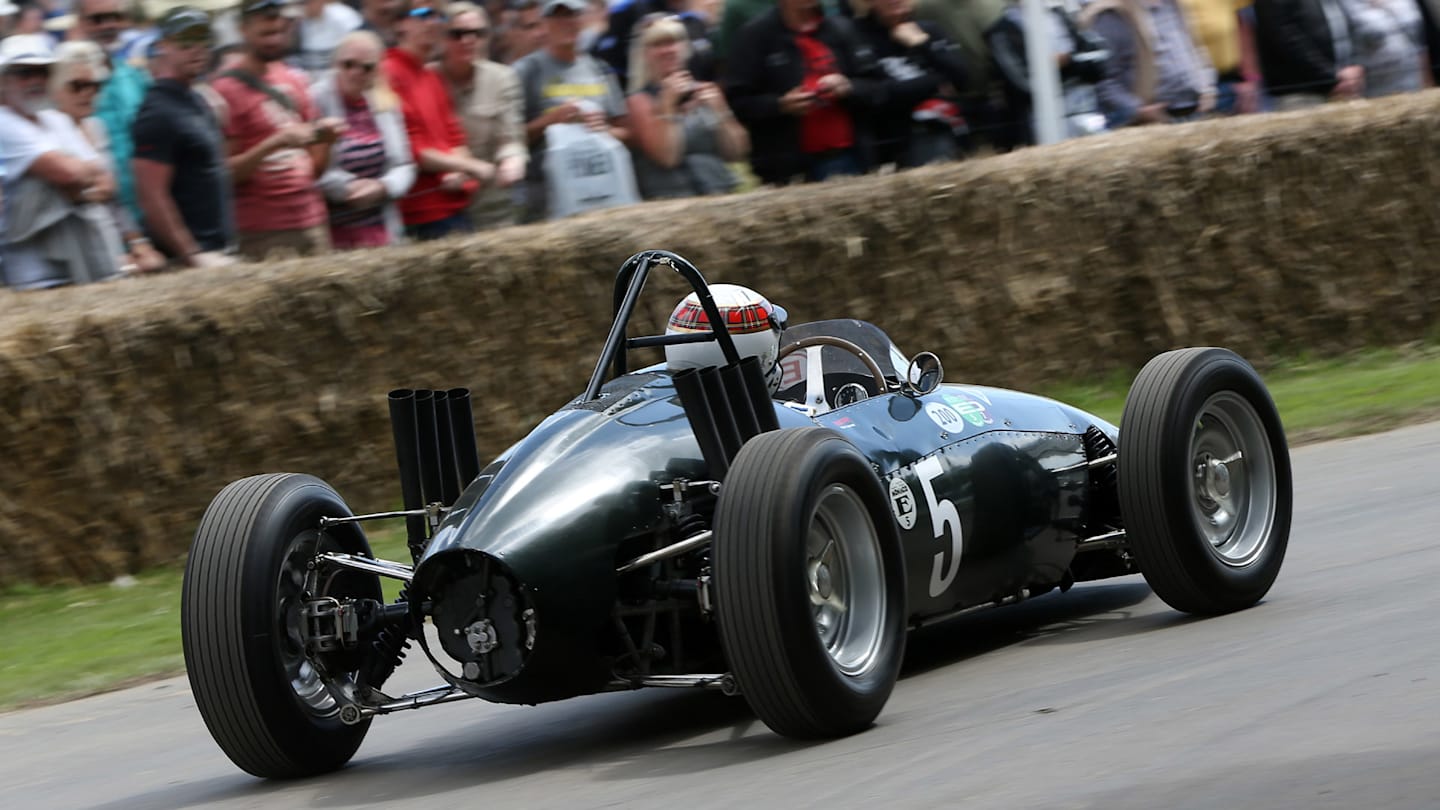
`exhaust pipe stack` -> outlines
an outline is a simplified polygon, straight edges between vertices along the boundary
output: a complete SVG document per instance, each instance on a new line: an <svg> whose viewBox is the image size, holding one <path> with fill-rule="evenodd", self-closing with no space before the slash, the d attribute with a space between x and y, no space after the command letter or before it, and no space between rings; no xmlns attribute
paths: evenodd
<svg viewBox="0 0 1440 810"><path fill-rule="evenodd" d="M431 390L418 390L416 394L417 422L417 433L419 445L420 475L424 500L425 504L443 502L440 484L440 467L439 446L436 427L435 392Z"/></svg>
<svg viewBox="0 0 1440 810"><path fill-rule="evenodd" d="M778 419L757 358L750 357L719 368L685 369L675 374L673 378L683 409L696 437L711 477L717 480L723 479L733 459L745 442L762 432L779 429Z"/></svg>
<svg viewBox="0 0 1440 810"><path fill-rule="evenodd" d="M719 369L720 386L734 419L742 443L760 432L753 404L738 364L729 364Z"/></svg>
<svg viewBox="0 0 1440 810"><path fill-rule="evenodd" d="M434 500L446 505L453 504L459 495L459 489L456 459L456 449L453 437L448 397L449 391L435 391L434 395L438 452L438 465L440 484L440 496Z"/></svg>
<svg viewBox="0 0 1440 810"><path fill-rule="evenodd" d="M423 510L431 502L450 507L457 499L464 487L478 477L480 466L469 391L463 387L444 391L397 389L389 393L388 401L401 487L403 509L407 511ZM428 543L429 533L424 516L406 517L408 545L416 559Z"/></svg>
<svg viewBox="0 0 1440 810"><path fill-rule="evenodd" d="M417 427L416 391L409 389L397 389L390 392L388 398L390 415L400 479L403 510L414 511L423 508L424 503L420 472L419 447ZM408 516L406 520L407 542L413 557L417 559L428 542L428 532L424 518L420 516Z"/></svg>
<svg viewBox="0 0 1440 810"><path fill-rule="evenodd" d="M680 398L682 407L696 437L711 477L720 481L728 471L728 457L721 445L714 415L700 380L700 370L687 368L674 375L673 380Z"/></svg>
<svg viewBox="0 0 1440 810"><path fill-rule="evenodd" d="M474 427L474 423L470 391L466 388L452 388L447 393L448 414L455 451L459 488L462 491L479 476L481 467Z"/></svg>
<svg viewBox="0 0 1440 810"><path fill-rule="evenodd" d="M779 429L779 424L770 390L764 375L760 368L759 359L752 356L741 359L739 369L746 390L750 395L752 406L757 422L757 432L767 432Z"/></svg>
<svg viewBox="0 0 1440 810"><path fill-rule="evenodd" d="M739 451L746 437L742 435L720 377L719 369L715 367L706 367L698 373L703 392L714 418L720 444L725 455L727 467Z"/></svg>

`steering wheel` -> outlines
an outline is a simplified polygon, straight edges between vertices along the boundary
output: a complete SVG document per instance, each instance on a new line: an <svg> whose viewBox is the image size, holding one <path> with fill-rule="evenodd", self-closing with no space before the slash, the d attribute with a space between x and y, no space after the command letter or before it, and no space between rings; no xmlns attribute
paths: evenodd
<svg viewBox="0 0 1440 810"><path fill-rule="evenodd" d="M884 373L878 363L862 348L853 342L837 337L825 335L816 335L797 340L780 348L777 354L777 363L799 350L822 346L830 346L844 350L856 356L867 368L874 380L877 394L883 394L889 389ZM819 390L823 392L823 384L820 374L807 372L807 378L813 380L812 385L819 385ZM807 404L818 407L825 404L823 394L819 394L820 402L811 402L811 391L807 391Z"/></svg>

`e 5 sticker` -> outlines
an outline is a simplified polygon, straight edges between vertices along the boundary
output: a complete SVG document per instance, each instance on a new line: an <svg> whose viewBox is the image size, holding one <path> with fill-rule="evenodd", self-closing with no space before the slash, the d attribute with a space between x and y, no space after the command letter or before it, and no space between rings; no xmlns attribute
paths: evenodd
<svg viewBox="0 0 1440 810"><path fill-rule="evenodd" d="M917 509L912 491L906 482L898 475L891 479L889 486L889 495L892 511L897 522L902 529L909 530L913 528L916 522Z"/></svg>

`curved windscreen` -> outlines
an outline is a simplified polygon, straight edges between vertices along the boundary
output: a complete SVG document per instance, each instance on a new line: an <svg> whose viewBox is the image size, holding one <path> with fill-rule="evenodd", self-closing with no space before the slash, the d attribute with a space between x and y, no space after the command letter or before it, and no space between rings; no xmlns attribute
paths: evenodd
<svg viewBox="0 0 1440 810"><path fill-rule="evenodd" d="M837 337L855 344L868 353L893 381L901 380L910 362L883 330L871 323L855 319L833 319L811 322L787 327L780 338L782 346L804 338L821 335ZM827 381L869 379L871 374L863 362L852 353L836 347L819 347L821 366ZM788 399L787 393L804 393L809 367L806 351L796 351L782 361L781 399Z"/></svg>

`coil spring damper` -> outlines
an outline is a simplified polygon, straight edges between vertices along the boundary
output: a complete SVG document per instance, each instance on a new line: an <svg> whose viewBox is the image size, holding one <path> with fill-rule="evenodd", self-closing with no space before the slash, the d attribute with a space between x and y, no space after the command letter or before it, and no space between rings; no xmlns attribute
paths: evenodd
<svg viewBox="0 0 1440 810"><path fill-rule="evenodd" d="M1090 469L1088 492L1090 523L1091 527L1122 526L1118 500L1117 469L1116 464L1108 464ZM1116 454L1116 446L1098 426L1090 425L1082 438L1088 462Z"/></svg>

